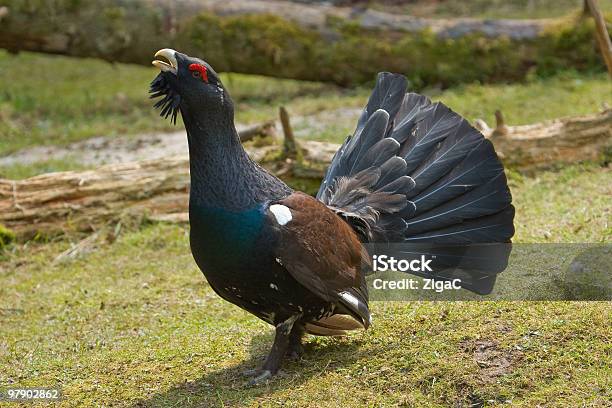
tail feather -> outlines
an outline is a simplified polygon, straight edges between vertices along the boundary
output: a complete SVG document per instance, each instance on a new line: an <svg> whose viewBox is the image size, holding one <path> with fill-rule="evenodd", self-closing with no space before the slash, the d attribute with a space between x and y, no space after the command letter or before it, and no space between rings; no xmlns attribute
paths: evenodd
<svg viewBox="0 0 612 408"><path fill-rule="evenodd" d="M388 112L390 118L394 118L400 109L403 100L406 94L407 86L407 81L403 76L385 72L378 74L375 88L370 97L367 104L358 121L357 127L354 138L358 138L365 124L373 113L380 109Z"/></svg>
<svg viewBox="0 0 612 408"><path fill-rule="evenodd" d="M364 127L363 132L372 136L367 138L353 138L351 143L347 148L345 157L341 158L347 168L349 174L353 174L367 167L370 161L366 159L372 150L381 149L380 145L383 141L384 134L387 128L389 120L389 115L386 111L379 109L369 118ZM397 142L395 146L400 147Z"/></svg>
<svg viewBox="0 0 612 408"><path fill-rule="evenodd" d="M425 107L424 109L417 114L414 133L414 137L409 138L400 150L400 155L406 159L408 166L407 170L409 174L415 170L426 160L429 155L438 145L442 141L452 132L461 118L447 107L439 102Z"/></svg>
<svg viewBox="0 0 612 408"><path fill-rule="evenodd" d="M508 242L513 235L511 197L501 163L497 157L491 143L487 140L463 118L440 102L433 103L425 96L406 92L407 83L404 76L382 72L377 78L376 86L359 120L354 134L348 138L335 155L323 181L317 197L359 229L370 230L364 237L369 241L412 240L445 241L451 240L480 242ZM495 226L497 233L489 233Z"/></svg>
<svg viewBox="0 0 612 408"><path fill-rule="evenodd" d="M366 168L374 166L375 167L379 167L388 160L395 156L400 147L399 143L393 138L384 138L375 144L364 154L359 163L355 164L355 171L360 171Z"/></svg>
<svg viewBox="0 0 612 408"><path fill-rule="evenodd" d="M414 189L415 185L415 182L413 178L409 176L403 175L377 189L376 192L383 192L399 194L398 193L406 194Z"/></svg>
<svg viewBox="0 0 612 408"><path fill-rule="evenodd" d="M377 78L377 82L374 90L358 121L356 129L353 135L348 137L334 156L316 197L320 199L337 178L358 173L351 168L355 164L354 157L349 158L361 143L370 144L364 140L372 140L377 141L385 137L392 128L392 121L400 109L406 92L407 82L403 76L389 73L380 73ZM384 129L374 125L379 123L384 117L388 118ZM372 128L366 128L366 124L373 118ZM389 115L383 115L382 111L386 112Z"/></svg>
<svg viewBox="0 0 612 408"><path fill-rule="evenodd" d="M402 158L397 156L393 156L380 166L380 171L381 175L375 187L376 190L380 190L385 186L398 178L405 176L407 174L406 170L407 166L406 161Z"/></svg>
<svg viewBox="0 0 612 408"><path fill-rule="evenodd" d="M507 246L492 246L484 256L466 257L474 244L508 243L514 233L514 210L503 167L490 141L486 139L463 118L440 102L432 103L427 97L411 93L405 94L407 80L401 75L383 73L378 76L376 86L360 118L354 134L348 137L334 157L322 184L317 197L349 222L365 242L403 242L407 244L430 245L439 260L444 260L445 273L430 276L439 279L464 278L466 288L482 294L490 292L495 281L495 274L504 269L510 252Z"/></svg>
<svg viewBox="0 0 612 408"><path fill-rule="evenodd" d="M508 206L503 210L495 214L468 220L462 223L442 228L407 236L404 241L413 242L434 242L437 244L460 244L483 243L508 242L509 238L513 236L514 232L514 227L512 221L514 217L514 206Z"/></svg>
<svg viewBox="0 0 612 408"><path fill-rule="evenodd" d="M473 219L497 213L505 209L508 205L510 199L509 192L506 186L506 180L503 172L499 172L496 177L468 192L444 203L428 211L407 220L408 228L408 233L412 235L463 223L467 220Z"/></svg>
<svg viewBox="0 0 612 408"><path fill-rule="evenodd" d="M408 197L409 199L416 196L459 164L466 156L471 151L483 140L482 135L473 128L463 118L459 125L449 129L447 137L433 149L429 156L410 174L415 181L416 185Z"/></svg>
<svg viewBox="0 0 612 408"><path fill-rule="evenodd" d="M397 114L395 123L390 136L394 138L403 145L412 134L414 130L417 119L417 115L424 110L427 106L431 105L431 101L425 96L413 93L407 93L404 98L401 106Z"/></svg>
<svg viewBox="0 0 612 408"><path fill-rule="evenodd" d="M420 192L419 196L413 198L415 206L415 215L420 214L468 192L491 179L501 172L503 173L503 167L501 163L497 158L491 142L485 139L481 139L476 147L470 151L460 163L448 173L426 189Z"/></svg>

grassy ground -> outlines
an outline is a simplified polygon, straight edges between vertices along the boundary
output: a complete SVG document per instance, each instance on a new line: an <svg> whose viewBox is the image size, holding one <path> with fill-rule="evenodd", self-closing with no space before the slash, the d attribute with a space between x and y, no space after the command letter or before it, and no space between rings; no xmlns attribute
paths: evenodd
<svg viewBox="0 0 612 408"><path fill-rule="evenodd" d="M612 242L612 210L609 199L612 195L611 173L609 167L601 167L594 165L583 166L569 166L558 172L554 171L542 172L534 177L522 177L516 174L510 174L509 181L516 209L515 223L517 227L515 241L528 243L545 242Z"/></svg>
<svg viewBox="0 0 612 408"><path fill-rule="evenodd" d="M47 173L62 171L74 171L85 170L92 167L70 158L65 158L63 159L52 159L40 161L29 164L24 164L20 163L6 166L0 166L0 178L4 178L8 179L17 180L25 179L37 175Z"/></svg>
<svg viewBox="0 0 612 408"><path fill-rule="evenodd" d="M127 228L116 238L103 236L92 250L73 261L53 261L79 237L11 245L0 254L0 386L62 386L65 396L59 406L175 406L188 407L297 406L304 407L383 406L521 406L525 407L610 406L612 383L612 337L609 329L612 307L609 302L372 302L375 324L371 330L339 339L309 338L304 359L288 365L269 385L248 389L239 372L260 365L273 337L270 327L215 296L192 261L185 227L158 224ZM146 98L146 86L156 71L146 68L26 54L14 58L0 53L0 155L24 147L40 144L62 144L92 136L170 130L169 125L157 117ZM596 165L577 165L528 177L512 172L508 173L516 207L516 242L611 242L610 169ZM481 87L475 84L443 91L428 91L471 119L481 117L492 123L494 109L502 108L510 124L527 123L554 117L597 111L602 102L612 103L610 83L606 76L584 77L568 74L542 82ZM324 85L233 75L223 78L238 102L238 121L255 122L274 116L278 104L286 104L293 114L310 115L329 109L363 106L368 89L341 90ZM339 115L335 121L314 128L311 138L339 140L354 126L353 119ZM20 167L21 175L78 165L51 162ZM38 67L36 74L23 68L28 65Z"/></svg>
<svg viewBox="0 0 612 408"><path fill-rule="evenodd" d="M38 145L60 145L100 135L112 136L145 132L166 131L174 129L168 122L159 118L147 96L148 84L156 74L156 69L122 64L112 64L88 59L75 59L26 53L14 57L0 50L0 157L21 148ZM612 86L606 75L584 76L569 73L546 80L530 82L526 84L483 86L476 84L442 91L424 90L427 94L442 101L471 120L482 118L492 124L495 109L502 109L509 124L522 124L563 116L576 115L597 111L604 102L611 104ZM274 79L236 74L222 76L236 103L237 121L244 123L258 122L277 117L278 105L286 105L293 115L309 115L340 108L358 108L364 105L370 92L369 88L343 90L327 84ZM331 115L335 118L323 123L310 133L309 138L339 141L354 129L355 118ZM26 67L36 67L35 74Z"/></svg>
<svg viewBox="0 0 612 408"><path fill-rule="evenodd" d="M64 144L95 136L111 136L148 132L174 130L169 122L162 120L152 108L152 102L148 97L148 85L159 71L153 68L124 64L112 64L92 59L81 59L25 53L14 56L0 50L0 137L0 155L28 146ZM259 106L272 101L279 103L307 94L324 93L324 88L334 90L327 85L286 80L267 80L254 76L230 75L224 77L237 102L246 108ZM240 121L253 121L261 118L240 115L236 118ZM27 67L35 67L35 75ZM238 109L242 112L250 109Z"/></svg>
<svg viewBox="0 0 612 408"><path fill-rule="evenodd" d="M239 372L260 365L273 337L270 327L217 297L207 285L190 257L187 230L181 226L149 225L123 233L113 244L102 239L95 249L75 260L53 263L56 256L71 245L65 241L14 246L4 252L0 266L0 323L3 335L0 339L0 385L62 385L65 396L60 406L196 406L215 407L270 406L331 407L356 406L511 406L529 407L610 406L612 383L612 339L609 328L612 308L609 302L373 302L375 324L371 330L339 339L309 338L304 359L287 365L280 377L261 387L247 388ZM517 242L610 242L612 233L609 223L610 170L595 166L573 166L559 172L546 172L535 178L510 177L517 210Z"/></svg>

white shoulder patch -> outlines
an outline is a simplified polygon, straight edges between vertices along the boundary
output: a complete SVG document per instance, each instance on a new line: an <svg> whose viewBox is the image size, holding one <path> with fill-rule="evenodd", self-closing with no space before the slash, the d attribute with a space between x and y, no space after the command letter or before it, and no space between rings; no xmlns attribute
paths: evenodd
<svg viewBox="0 0 612 408"><path fill-rule="evenodd" d="M292 220L292 216L291 212L289 208L283 205L278 204L274 204L269 207L270 210L275 217L279 225L284 226Z"/></svg>

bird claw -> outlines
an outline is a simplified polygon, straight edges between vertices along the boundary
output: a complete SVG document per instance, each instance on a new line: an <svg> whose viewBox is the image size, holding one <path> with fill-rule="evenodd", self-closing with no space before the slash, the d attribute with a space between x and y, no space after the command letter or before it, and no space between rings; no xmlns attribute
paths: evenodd
<svg viewBox="0 0 612 408"><path fill-rule="evenodd" d="M246 377L253 377L259 374L263 370L259 369L249 369L241 372L242 375Z"/></svg>
<svg viewBox="0 0 612 408"><path fill-rule="evenodd" d="M287 357L289 360L296 361L300 359L304 352L304 349L302 345L296 345L298 346L294 346L287 352Z"/></svg>
<svg viewBox="0 0 612 408"><path fill-rule="evenodd" d="M254 370L247 370L243 372L243 375L253 377L248 383L247 385L250 386L258 385L265 381L269 380L272 376L272 373L268 370L262 370L256 369Z"/></svg>

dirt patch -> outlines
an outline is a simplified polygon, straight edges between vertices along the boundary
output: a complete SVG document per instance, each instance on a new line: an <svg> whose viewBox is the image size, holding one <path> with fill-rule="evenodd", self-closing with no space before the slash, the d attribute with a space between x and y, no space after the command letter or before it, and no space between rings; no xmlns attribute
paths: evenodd
<svg viewBox="0 0 612 408"><path fill-rule="evenodd" d="M498 377L512 372L513 366L523 355L517 350L509 350L500 348L496 341L484 339L464 342L462 345L466 352L472 353L474 360L479 366L479 373L478 378L483 383L489 383L494 382Z"/></svg>
<svg viewBox="0 0 612 408"><path fill-rule="evenodd" d="M67 159L82 164L95 166L105 164L110 164L181 155L187 154L187 142L184 130L179 132L167 133L144 134L136 136L106 137L104 136L96 137L65 146L39 146L23 149L7 156L0 158L0 166L9 166L17 164L31 164L48 160L62 160Z"/></svg>
<svg viewBox="0 0 612 408"><path fill-rule="evenodd" d="M67 160L87 166L97 166L107 164L123 163L177 156L187 156L188 152L187 139L185 129L170 133L150 133L138 135L114 137L102 136L92 138L64 146L37 146L20 150L12 154L0 158L0 167L20 164L27 165L50 160ZM329 126L344 126L353 130L361 112L361 108L343 108L338 110L324 111L306 116L291 116L291 122L297 138L307 138L323 131ZM259 161L266 152L260 148L252 158ZM282 138L282 133L280 123L275 123L277 137ZM236 124L237 130L241 131L250 125ZM339 137L346 137L344 133Z"/></svg>

